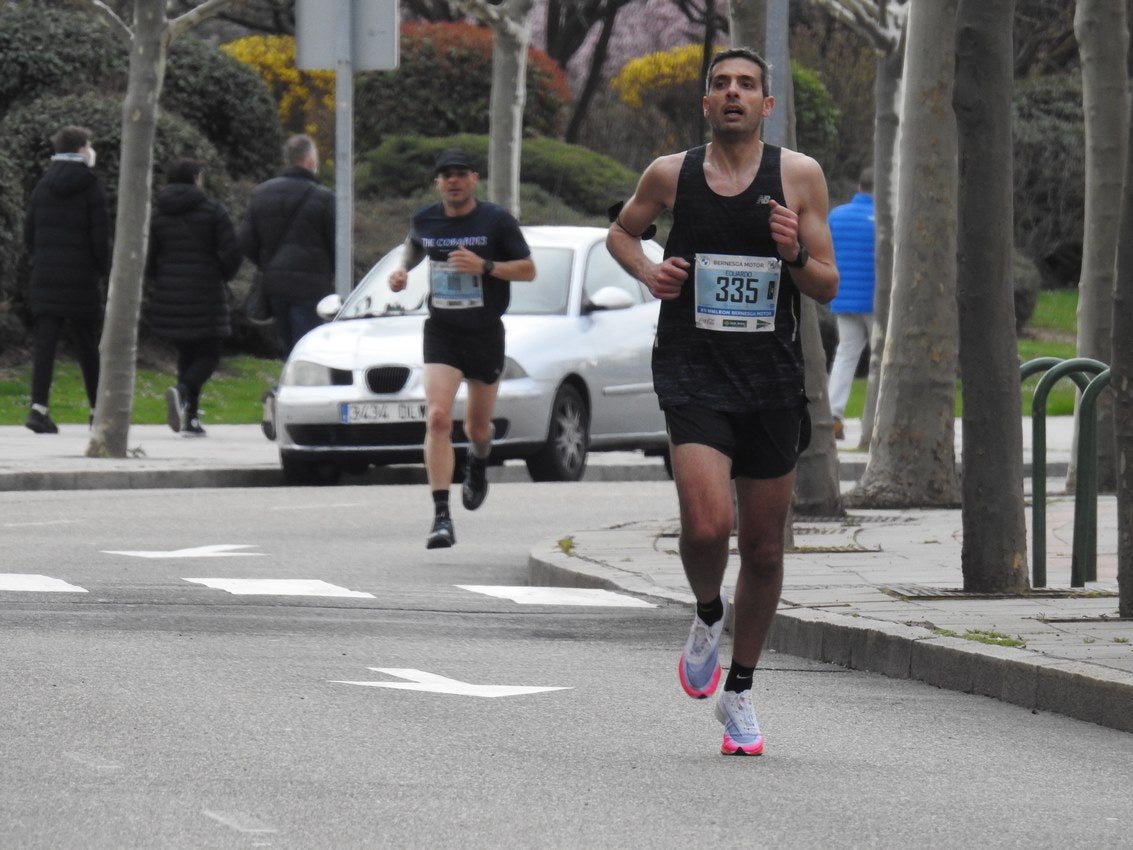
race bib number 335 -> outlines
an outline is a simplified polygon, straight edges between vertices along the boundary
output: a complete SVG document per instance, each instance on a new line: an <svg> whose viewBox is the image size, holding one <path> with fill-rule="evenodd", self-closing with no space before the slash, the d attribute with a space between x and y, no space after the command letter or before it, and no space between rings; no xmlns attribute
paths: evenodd
<svg viewBox="0 0 1133 850"><path fill-rule="evenodd" d="M774 330L778 292L780 287L781 265L779 258L708 254L697 254L695 258L695 323L697 328L734 332L769 332Z"/></svg>

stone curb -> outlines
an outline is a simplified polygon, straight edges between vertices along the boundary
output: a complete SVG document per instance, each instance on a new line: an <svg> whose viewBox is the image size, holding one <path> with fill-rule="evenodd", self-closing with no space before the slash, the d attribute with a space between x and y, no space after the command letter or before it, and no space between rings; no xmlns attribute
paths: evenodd
<svg viewBox="0 0 1133 850"><path fill-rule="evenodd" d="M987 645L955 637L941 636L923 628L806 608L784 608L776 612L766 646L779 652L900 679L913 679L945 689L987 696L1035 711L1046 711L1133 733L1133 675L1086 663L1045 657L1020 648ZM564 552L557 540L538 543L528 556L532 584L600 588L627 592L658 599L692 604L692 594L663 587L642 571L622 570L592 558Z"/></svg>

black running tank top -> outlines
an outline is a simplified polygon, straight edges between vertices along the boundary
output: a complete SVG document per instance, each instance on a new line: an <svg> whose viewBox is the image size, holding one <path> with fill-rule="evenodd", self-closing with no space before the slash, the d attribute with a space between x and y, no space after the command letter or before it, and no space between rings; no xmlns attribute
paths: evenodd
<svg viewBox="0 0 1133 850"><path fill-rule="evenodd" d="M653 358L654 387L662 406L693 404L727 412L792 409L805 402L804 366L799 331L799 293L790 276L790 269L783 265L776 306L774 332L728 332L695 327L694 269L697 253L763 257L779 257L769 229L769 198L786 206L780 171L781 148L766 143L759 168L753 182L740 194L725 198L708 187L703 168L706 146L687 150L679 176L673 211L674 222L666 245L665 256L681 256L693 266L678 298L662 301Z"/></svg>

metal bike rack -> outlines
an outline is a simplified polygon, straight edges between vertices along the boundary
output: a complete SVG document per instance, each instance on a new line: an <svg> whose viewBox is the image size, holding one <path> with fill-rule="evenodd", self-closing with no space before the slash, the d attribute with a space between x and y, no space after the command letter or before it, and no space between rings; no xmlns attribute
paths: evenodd
<svg viewBox="0 0 1133 850"><path fill-rule="evenodd" d="M1051 388L1064 376L1070 377L1083 394L1078 407L1079 423L1075 501L1075 523L1071 577L1071 587L1083 587L1088 573L1096 580L1096 473L1097 458L1096 397L1109 382L1109 367L1099 361L1088 358L1063 359L1052 357L1040 357L1023 364L1020 371L1021 381L1039 372L1044 372L1035 390L1032 403L1032 587L1046 587L1046 403Z"/></svg>

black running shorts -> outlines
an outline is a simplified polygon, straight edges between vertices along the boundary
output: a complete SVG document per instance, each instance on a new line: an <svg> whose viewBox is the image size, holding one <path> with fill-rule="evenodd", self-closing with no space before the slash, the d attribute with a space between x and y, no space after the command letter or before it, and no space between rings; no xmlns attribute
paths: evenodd
<svg viewBox="0 0 1133 850"><path fill-rule="evenodd" d="M502 321L493 326L475 329L454 328L443 324L430 317L424 323L424 362L446 364L461 371L465 378L492 384L499 380L504 365L504 327Z"/></svg>
<svg viewBox="0 0 1133 850"><path fill-rule="evenodd" d="M718 411L692 405L671 406L664 409L669 436L674 446L689 443L706 445L729 457L732 462L732 476L763 480L781 477L794 469L798 458L810 443L811 429L808 409L804 404L795 409L756 411L736 413Z"/></svg>

